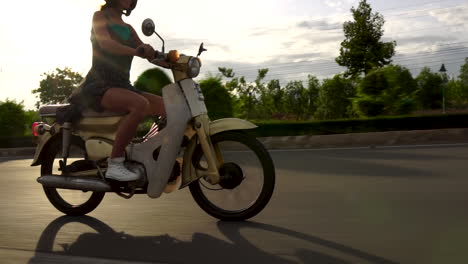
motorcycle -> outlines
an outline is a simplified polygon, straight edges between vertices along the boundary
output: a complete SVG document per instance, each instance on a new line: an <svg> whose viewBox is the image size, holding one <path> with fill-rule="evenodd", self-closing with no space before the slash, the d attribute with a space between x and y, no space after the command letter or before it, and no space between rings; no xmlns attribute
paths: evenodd
<svg viewBox="0 0 468 264"><path fill-rule="evenodd" d="M40 108L39 113L43 120L33 124L33 133L36 137L37 147L31 166L41 166L41 176L36 180L41 183L48 199L54 207L65 214L75 216L88 214L100 204L105 194L113 192L128 200L136 194L146 194L151 198L158 198L164 193L168 193L188 187L192 196L201 209L210 215L221 220L231 221L246 220L258 214L266 206L273 194L275 182L275 170L273 162L267 150L256 138L246 132L257 127L253 124L242 119L230 118L210 121L201 88L193 79L198 76L202 65L199 57L206 49L201 43L196 57L182 54L175 50L165 53L164 39L155 31L155 23L150 19L146 19L142 25L142 31L147 36L157 35L162 42L162 49L151 62L156 65L165 62L172 72L175 82L164 87L162 91L167 118L165 128L155 122L146 135L141 138L135 138L126 148L126 166L139 175L139 179L131 182L118 182L110 181L105 178L107 159L110 155L118 126L125 113L83 111L79 122L58 124L57 119L57 110L67 105L47 105Z"/></svg>

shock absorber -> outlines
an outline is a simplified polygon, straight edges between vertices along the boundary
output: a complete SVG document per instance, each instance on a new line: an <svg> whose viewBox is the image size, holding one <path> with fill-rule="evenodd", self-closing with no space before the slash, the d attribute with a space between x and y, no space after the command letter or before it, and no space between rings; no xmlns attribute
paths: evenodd
<svg viewBox="0 0 468 264"><path fill-rule="evenodd" d="M62 131L62 156L63 160L61 161L60 162L60 167L63 173L64 171L65 173L65 168L67 165L67 159L69 155L70 144L71 138L71 131L72 123L70 122L66 122L63 124Z"/></svg>

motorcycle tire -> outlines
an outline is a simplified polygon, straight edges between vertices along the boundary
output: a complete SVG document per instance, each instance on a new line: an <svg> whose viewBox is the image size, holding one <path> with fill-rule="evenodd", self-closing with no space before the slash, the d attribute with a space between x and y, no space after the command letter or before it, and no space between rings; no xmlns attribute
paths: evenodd
<svg viewBox="0 0 468 264"><path fill-rule="evenodd" d="M220 169L220 174L223 180L216 186L211 185L202 178L190 184L189 188L192 195L197 204L207 213L212 216L223 221L242 221L253 217L263 210L271 198L274 190L275 182L275 170L273 162L268 152L262 144L256 138L241 131L227 131L211 136L212 146L219 146L221 152L224 160L224 164ZM248 189L245 185L251 178L256 179L260 179L261 185L256 187L258 194L244 206L237 208L223 208L222 202L217 201L219 196L221 201L224 199L232 200L233 207L237 206L237 200L240 204L243 198L242 193L242 188ZM196 169L202 159L203 153L200 146L197 146L192 159L193 164ZM243 151L235 151L229 150L229 144L234 145L239 144ZM257 162L255 166L249 166L254 159ZM224 150L223 144L227 144L228 149ZM251 169L258 170L250 173ZM239 162L231 162L232 159Z"/></svg>
<svg viewBox="0 0 468 264"><path fill-rule="evenodd" d="M84 195L84 192L78 190L76 191L59 189L43 186L46 196L53 206L58 210L69 216L80 216L88 214L96 208L101 202L105 196L105 192L94 192L88 197L84 198L85 201L77 204L71 203L62 196L60 192L63 191L78 195ZM41 175L49 175L53 173L54 165L58 167L58 161L61 160L62 146L62 141L60 137L56 139L48 147L44 155L41 166ZM86 153L83 141L80 138L72 137L70 149L77 148L83 156L82 158L86 159Z"/></svg>

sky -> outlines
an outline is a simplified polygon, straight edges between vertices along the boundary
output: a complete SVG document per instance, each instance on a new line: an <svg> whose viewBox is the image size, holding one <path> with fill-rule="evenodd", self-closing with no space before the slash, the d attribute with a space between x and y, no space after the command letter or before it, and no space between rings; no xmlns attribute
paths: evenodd
<svg viewBox="0 0 468 264"><path fill-rule="evenodd" d="M314 75L321 79L328 78L345 70L334 62L339 53L340 44L344 39L342 24L351 19L351 8L358 5L359 0L238 0L234 1L204 0L193 1L185 0L162 1L158 0L139 0L137 8L124 20L135 28L143 41L160 50L162 44L156 36L146 37L141 32L141 23L146 18L152 18L155 22L157 32L166 40L166 50L176 49L187 55L196 55L199 44L203 42L208 51L201 56L203 65L201 77L218 74L217 67L228 67L233 69L237 76L245 76L247 80L254 80L258 69L269 68L267 79L280 79L282 86L293 80L306 80L308 75ZM92 53L90 39L91 22L93 14L103 4L104 0L11 0L2 2L3 11L0 17L0 102L8 99L23 103L26 109L35 109L36 97L31 91L38 88L44 73L51 73L57 68L68 67L85 76L90 69ZM384 16L385 20L383 41L397 41L395 62L409 68L415 77L425 65L437 72L443 62L450 76L458 76L460 68L468 54L468 0L368 0L374 12L378 12ZM154 66L139 58L135 58L131 73L131 81L135 81L141 73Z"/></svg>

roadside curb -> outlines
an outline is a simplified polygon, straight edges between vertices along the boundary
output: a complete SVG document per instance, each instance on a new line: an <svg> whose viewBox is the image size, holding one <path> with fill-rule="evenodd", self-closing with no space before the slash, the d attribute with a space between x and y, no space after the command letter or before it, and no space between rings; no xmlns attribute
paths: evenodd
<svg viewBox="0 0 468 264"><path fill-rule="evenodd" d="M468 143L468 128L460 128L458 129L422 130L414 131L398 131L348 134L330 135L297 136L275 137L264 137L258 139L263 143L267 149L308 149L327 148L350 147L364 147L387 146L438 144ZM0 157L9 157L16 156L33 157L36 148L0 148Z"/></svg>
<svg viewBox="0 0 468 264"><path fill-rule="evenodd" d="M33 147L28 147L26 148L0 148L0 157L33 157L35 152L35 148Z"/></svg>
<svg viewBox="0 0 468 264"><path fill-rule="evenodd" d="M437 144L465 143L468 142L468 128L462 128L460 129L419 130L417 131L398 131L382 132L362 133L331 135L297 136L293 137L269 137L260 139L265 146L269 149L307 149L326 148L349 147L364 147L387 146L412 145Z"/></svg>

